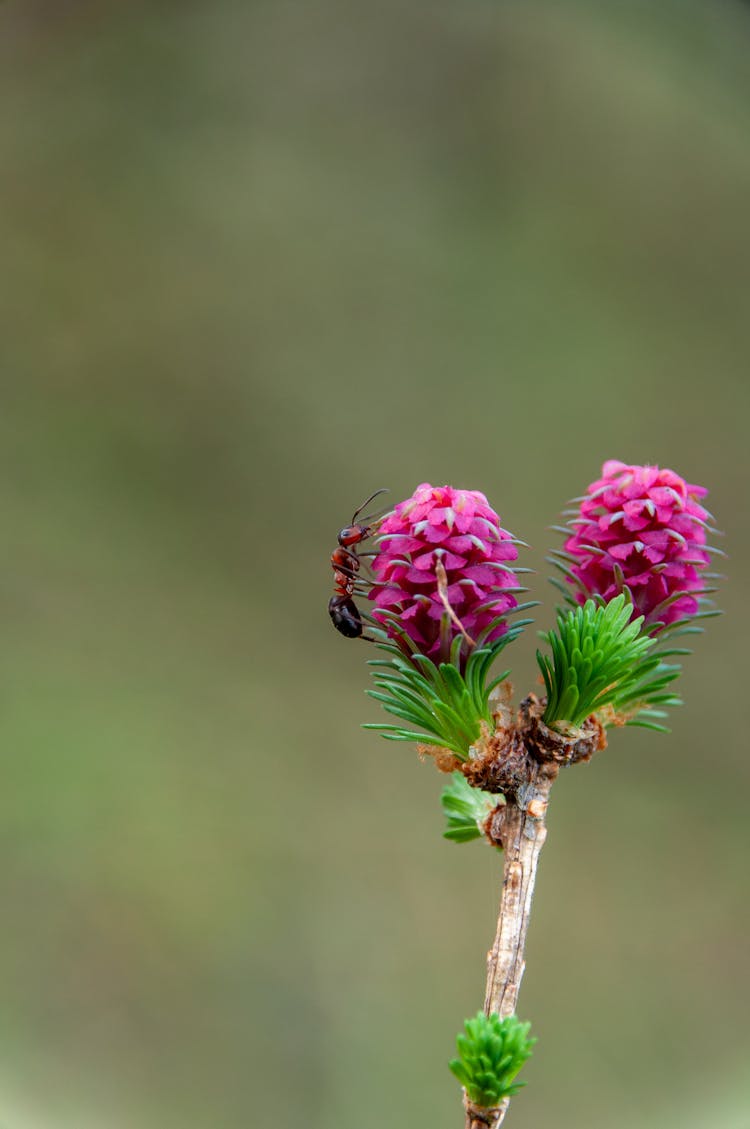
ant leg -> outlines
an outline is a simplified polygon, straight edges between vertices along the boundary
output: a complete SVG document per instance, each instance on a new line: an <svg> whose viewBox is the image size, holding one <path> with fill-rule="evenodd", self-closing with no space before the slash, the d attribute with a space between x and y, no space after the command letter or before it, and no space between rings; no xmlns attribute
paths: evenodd
<svg viewBox="0 0 750 1129"><path fill-rule="evenodd" d="M373 617L373 615L366 611L360 611L360 615L363 622L364 630L366 630L370 627L374 627L384 631L384 625L378 620ZM370 643L380 644L383 640L364 634L359 637Z"/></svg>
<svg viewBox="0 0 750 1129"><path fill-rule="evenodd" d="M334 571L354 581L358 579L359 574L345 565L338 565L334 564L333 567Z"/></svg>
<svg viewBox="0 0 750 1129"><path fill-rule="evenodd" d="M351 594L356 595L361 598L369 597L370 593L378 582L369 580L357 574L353 574L344 569L337 568L335 571L339 576L334 575L334 587L338 584L344 583L347 588L351 588ZM344 578L342 582L340 577Z"/></svg>
<svg viewBox="0 0 750 1129"><path fill-rule="evenodd" d="M368 642L377 644L382 641L370 636L363 633L360 638ZM361 613L363 619L371 620L371 623L377 623L366 613Z"/></svg>
<svg viewBox="0 0 750 1129"><path fill-rule="evenodd" d="M353 579L357 578L360 558L358 554L341 545L333 554L331 560L331 564L333 569ZM332 559L337 553L344 553L350 564L341 563L337 563Z"/></svg>
<svg viewBox="0 0 750 1129"><path fill-rule="evenodd" d="M361 558L362 555L354 550L347 547L343 547L346 554L351 564L352 570L356 572L358 570Z"/></svg>
<svg viewBox="0 0 750 1129"><path fill-rule="evenodd" d="M369 589L363 585L353 588L351 595L357 597L357 599L366 599L369 595Z"/></svg>

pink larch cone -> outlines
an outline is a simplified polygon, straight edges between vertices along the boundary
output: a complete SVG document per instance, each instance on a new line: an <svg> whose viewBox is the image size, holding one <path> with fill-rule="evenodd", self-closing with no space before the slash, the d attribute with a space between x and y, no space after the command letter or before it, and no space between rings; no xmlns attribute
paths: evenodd
<svg viewBox="0 0 750 1129"><path fill-rule="evenodd" d="M582 604L588 597L600 597L607 601L626 589L633 600L633 616L644 615L644 630L654 630L694 616L699 610L699 596L706 591L701 573L711 561L706 546L706 532L709 515L697 500L708 493L704 487L689 484L672 470L647 465L639 467L610 459L602 467L602 477L590 485L575 516L569 522L570 534L559 556L564 560L575 599Z"/></svg>
<svg viewBox="0 0 750 1129"><path fill-rule="evenodd" d="M395 639L394 621L420 652L436 662L447 661L452 640L463 631L473 643L493 643L509 629L503 618L519 605L514 593L520 590L511 564L518 556L511 534L500 526L500 519L481 492L434 486L426 483L418 486L412 497L396 505L379 527L379 550L371 565L376 581L369 595L374 604L372 614ZM439 590L440 566L445 569L443 594L454 616L449 613Z"/></svg>

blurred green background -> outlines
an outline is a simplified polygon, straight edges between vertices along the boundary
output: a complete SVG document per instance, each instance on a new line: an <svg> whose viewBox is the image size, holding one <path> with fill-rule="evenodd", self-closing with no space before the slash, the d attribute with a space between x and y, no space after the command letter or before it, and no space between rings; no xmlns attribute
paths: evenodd
<svg viewBox="0 0 750 1129"><path fill-rule="evenodd" d="M446 1067L461 1020L480 1006L497 901L500 861L487 848L443 842L438 775L411 751L358 729L379 712L365 696L367 647L335 635L326 613L336 532L367 493L388 485L396 501L423 479L485 490L508 528L529 542L540 628L549 625L554 599L543 560L560 507L596 476L605 457L663 464L706 486L729 553L723 608L688 660L672 734L615 733L608 751L555 786L519 1010L541 1039L509 1127L739 1129L749 1126L747 754L737 702L748 630L748 350L750 346L750 8L737 2L488 2L137 2L6 0L0 11L1 468L0 647L0 1123L4 1129L332 1129L461 1125L458 1089ZM533 628L510 655L519 691L535 685Z"/></svg>

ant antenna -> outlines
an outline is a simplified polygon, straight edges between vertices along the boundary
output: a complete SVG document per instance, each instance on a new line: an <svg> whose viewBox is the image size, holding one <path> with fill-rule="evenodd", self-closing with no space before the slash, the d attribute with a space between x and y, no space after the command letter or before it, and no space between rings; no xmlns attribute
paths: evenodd
<svg viewBox="0 0 750 1129"><path fill-rule="evenodd" d="M389 492L387 488L380 488L370 495L354 513L352 517L351 525L355 524L356 519L359 515L376 497L385 492Z"/></svg>

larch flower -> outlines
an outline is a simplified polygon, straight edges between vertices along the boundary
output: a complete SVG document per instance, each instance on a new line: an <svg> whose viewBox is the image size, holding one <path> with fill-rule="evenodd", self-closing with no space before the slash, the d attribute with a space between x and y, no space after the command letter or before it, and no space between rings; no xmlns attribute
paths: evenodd
<svg viewBox="0 0 750 1129"><path fill-rule="evenodd" d="M513 537L500 526L500 519L481 492L422 483L410 498L398 504L379 526L378 553L371 564L376 581L369 595L374 604L373 615L395 640L401 630L419 651L435 662L448 661L452 641L460 633L467 642L467 653L476 645L494 643L509 630L504 618L519 606L515 594L519 590L512 563L518 556Z"/></svg>
<svg viewBox="0 0 750 1129"><path fill-rule="evenodd" d="M601 478L592 483L570 520L563 552L555 553L580 605L593 596L609 601L625 590L633 601L633 617L644 615L644 630L651 631L697 615L700 605L699 598L707 591L702 573L711 560L705 543L709 514L698 501L707 494L706 488L688 483L674 471L653 466L630 465L613 459L604 463Z"/></svg>

